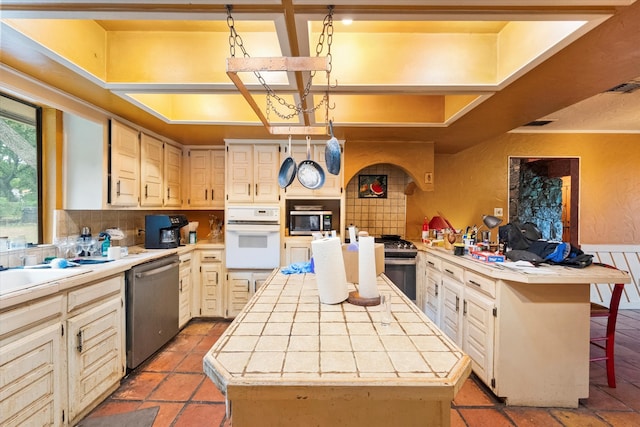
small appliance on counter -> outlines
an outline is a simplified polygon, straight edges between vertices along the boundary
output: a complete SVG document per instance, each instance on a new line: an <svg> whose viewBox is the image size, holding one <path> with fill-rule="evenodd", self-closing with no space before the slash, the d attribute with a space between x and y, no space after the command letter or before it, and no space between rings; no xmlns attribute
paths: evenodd
<svg viewBox="0 0 640 427"><path fill-rule="evenodd" d="M185 215L145 215L145 249L164 249L175 248L180 245L180 229L189 223Z"/></svg>
<svg viewBox="0 0 640 427"><path fill-rule="evenodd" d="M324 232L333 230L332 224L333 212L329 210L321 210L322 206L318 206L316 211L315 206L296 206L295 209L289 212L289 235L294 236L307 235L311 235L315 232Z"/></svg>

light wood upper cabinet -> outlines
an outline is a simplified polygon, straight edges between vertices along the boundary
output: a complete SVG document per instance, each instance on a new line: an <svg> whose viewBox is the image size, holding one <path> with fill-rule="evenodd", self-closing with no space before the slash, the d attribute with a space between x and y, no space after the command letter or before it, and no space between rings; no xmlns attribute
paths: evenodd
<svg viewBox="0 0 640 427"><path fill-rule="evenodd" d="M141 192L140 207L181 207L182 203L181 188L182 158L182 150L158 139L142 133L141 138Z"/></svg>
<svg viewBox="0 0 640 427"><path fill-rule="evenodd" d="M140 143L138 131L114 120L110 121L111 130L111 176L110 201L112 206L138 206L139 200L140 156Z"/></svg>
<svg viewBox="0 0 640 427"><path fill-rule="evenodd" d="M165 193L164 196L164 206L169 207L181 207L183 202L182 191L182 149L166 143L164 145L164 174L163 172Z"/></svg>
<svg viewBox="0 0 640 427"><path fill-rule="evenodd" d="M227 149L227 202L244 203L277 203L279 199L278 172L279 168L279 145L228 144Z"/></svg>
<svg viewBox="0 0 640 427"><path fill-rule="evenodd" d="M140 164L141 172L141 194L140 205L146 207L161 207L163 204L163 177L164 159L163 142L158 139L142 133L140 138L141 150L141 160Z"/></svg>
<svg viewBox="0 0 640 427"><path fill-rule="evenodd" d="M208 149L204 150L194 149L189 151L189 187L188 206L194 208L224 208L225 172L225 153L223 149Z"/></svg>

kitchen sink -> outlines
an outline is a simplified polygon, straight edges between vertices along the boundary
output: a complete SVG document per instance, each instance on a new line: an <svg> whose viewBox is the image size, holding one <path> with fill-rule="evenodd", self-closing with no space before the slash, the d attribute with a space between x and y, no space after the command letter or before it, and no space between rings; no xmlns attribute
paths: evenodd
<svg viewBox="0 0 640 427"><path fill-rule="evenodd" d="M13 292L29 288L43 284L57 281L92 271L90 269L80 268L59 269L43 268L41 269L11 269L0 272L0 295L4 295Z"/></svg>

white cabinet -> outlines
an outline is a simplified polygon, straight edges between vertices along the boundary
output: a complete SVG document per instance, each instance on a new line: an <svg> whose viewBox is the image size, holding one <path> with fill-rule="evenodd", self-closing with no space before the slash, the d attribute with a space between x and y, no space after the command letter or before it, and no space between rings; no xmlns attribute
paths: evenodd
<svg viewBox="0 0 640 427"><path fill-rule="evenodd" d="M141 162L140 166L141 180L141 192L140 207L180 207L182 203L181 190L182 150L158 139L142 133L141 138Z"/></svg>
<svg viewBox="0 0 640 427"><path fill-rule="evenodd" d="M463 331L463 350L471 357L473 369L476 374L485 383L490 384L493 374L493 349L495 322L493 316L494 300L471 288L466 287L464 291L464 303L463 312L464 324Z"/></svg>
<svg viewBox="0 0 640 427"><path fill-rule="evenodd" d="M441 263L439 259L429 254L425 254L423 259L424 277L425 284L423 310L428 317L439 327L441 327L440 320L440 315L442 303L442 284Z"/></svg>
<svg viewBox="0 0 640 427"><path fill-rule="evenodd" d="M140 150L139 131L111 119L110 124L110 151L111 160L110 201L111 205L116 206L138 206L139 200L140 158Z"/></svg>
<svg viewBox="0 0 640 427"><path fill-rule="evenodd" d="M298 238L285 238L283 244L285 265L289 265L293 263L301 263L308 262L311 258L311 238L306 239Z"/></svg>
<svg viewBox="0 0 640 427"><path fill-rule="evenodd" d="M231 203L277 203L279 199L278 173L280 164L279 157L279 146L270 144L227 144L226 183L227 201Z"/></svg>
<svg viewBox="0 0 640 427"><path fill-rule="evenodd" d="M163 179L165 192L164 197L164 207L181 207L183 202L182 189L182 149L173 145L165 143L163 153L164 160Z"/></svg>
<svg viewBox="0 0 640 427"><path fill-rule="evenodd" d="M141 152L140 170L141 176L141 194L140 205L144 207L161 207L163 204L163 168L164 164L163 147L163 142L146 134L142 133L140 138Z"/></svg>
<svg viewBox="0 0 640 427"><path fill-rule="evenodd" d="M301 197L340 197L343 189L342 181L343 177L343 156L341 156L341 166L339 175L334 175L327 172L325 157L326 141L320 143L312 143L310 153L311 159L318 163L322 168L325 173L325 183L321 188L314 190L307 189L295 178L291 184L284 191L286 198ZM297 164L306 159L307 159L307 153L306 144L292 144L291 155ZM284 152L282 160L289 156L289 153ZM286 146L284 151L289 150Z"/></svg>
<svg viewBox="0 0 640 427"><path fill-rule="evenodd" d="M228 271L227 276L227 307L225 317L232 318L239 314L249 300L261 286L265 283L271 272L264 270L246 271Z"/></svg>
<svg viewBox="0 0 640 427"><path fill-rule="evenodd" d="M462 330L463 314L462 310L463 290L463 285L454 279L443 274L442 281L442 309L440 321L440 327L444 333L448 336L457 344L462 348Z"/></svg>
<svg viewBox="0 0 640 427"><path fill-rule="evenodd" d="M179 273L179 327L182 328L192 317L191 305L192 295L192 288L191 253L190 253L180 255L179 260L180 260Z"/></svg>
<svg viewBox="0 0 640 427"><path fill-rule="evenodd" d="M63 343L61 318L64 311L64 296L56 296L1 313L0 315L0 425L9 427L32 425L63 425L63 408L66 401L63 377L65 354Z"/></svg>
<svg viewBox="0 0 640 427"><path fill-rule="evenodd" d="M224 208L225 178L225 151L221 148L219 149L192 149L188 151L189 165L189 187L188 206L194 208Z"/></svg>
<svg viewBox="0 0 640 427"><path fill-rule="evenodd" d="M124 275L118 275L69 292L68 296L67 345L67 377L68 385L69 421L73 424L101 402L106 396L118 387L120 379L125 375L124 295Z"/></svg>
<svg viewBox="0 0 640 427"><path fill-rule="evenodd" d="M223 257L224 249L208 250L198 250L199 254L199 265L200 289L200 311L202 316L209 317L222 317L224 313L224 301L223 277L224 270Z"/></svg>

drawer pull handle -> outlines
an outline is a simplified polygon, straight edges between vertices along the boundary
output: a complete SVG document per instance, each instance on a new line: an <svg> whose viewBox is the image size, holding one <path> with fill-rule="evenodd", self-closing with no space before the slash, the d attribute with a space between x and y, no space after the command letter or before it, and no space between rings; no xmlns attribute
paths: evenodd
<svg viewBox="0 0 640 427"><path fill-rule="evenodd" d="M435 263L434 263L431 261L427 261L427 262L430 266L435 267Z"/></svg>
<svg viewBox="0 0 640 427"><path fill-rule="evenodd" d="M469 284L470 283L476 286L480 287L482 286L481 284L476 282L472 280L469 280Z"/></svg>
<svg viewBox="0 0 640 427"><path fill-rule="evenodd" d="M445 272L446 272L451 275L453 276L454 274L454 272L450 270L445 268Z"/></svg>
<svg viewBox="0 0 640 427"><path fill-rule="evenodd" d="M204 256L203 258L206 260L216 260L219 259L215 256Z"/></svg>

